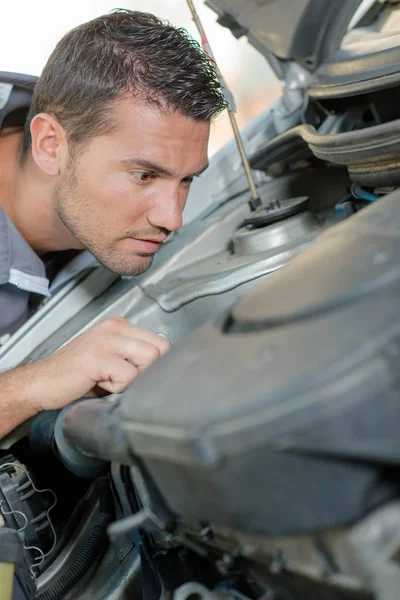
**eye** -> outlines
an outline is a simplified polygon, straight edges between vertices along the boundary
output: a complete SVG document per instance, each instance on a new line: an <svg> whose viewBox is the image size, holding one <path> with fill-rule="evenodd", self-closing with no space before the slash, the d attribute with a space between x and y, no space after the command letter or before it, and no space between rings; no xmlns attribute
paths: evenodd
<svg viewBox="0 0 400 600"><path fill-rule="evenodd" d="M152 180L156 177L156 173L149 171L133 171L132 173L134 178L137 183L142 184L148 183L148 182Z"/></svg>
<svg viewBox="0 0 400 600"><path fill-rule="evenodd" d="M193 176L189 176L183 179L182 178L182 183L187 186L191 186L190 185L193 181L194 177Z"/></svg>

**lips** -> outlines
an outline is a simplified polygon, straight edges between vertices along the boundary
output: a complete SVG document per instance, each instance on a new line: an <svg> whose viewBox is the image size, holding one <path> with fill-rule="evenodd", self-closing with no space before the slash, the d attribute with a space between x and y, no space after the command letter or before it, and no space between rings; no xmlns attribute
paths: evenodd
<svg viewBox="0 0 400 600"><path fill-rule="evenodd" d="M148 254L155 253L158 249L162 240L158 241L149 239L148 240L136 238L128 238L132 243L134 245L137 252L150 253Z"/></svg>

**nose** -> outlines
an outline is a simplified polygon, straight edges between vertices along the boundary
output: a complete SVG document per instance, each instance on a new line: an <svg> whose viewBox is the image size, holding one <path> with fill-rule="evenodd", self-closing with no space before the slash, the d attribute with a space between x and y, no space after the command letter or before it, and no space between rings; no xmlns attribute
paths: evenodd
<svg viewBox="0 0 400 600"><path fill-rule="evenodd" d="M179 188L179 186L170 186L168 190L164 190L156 199L151 210L148 215L148 220L153 227L162 228L172 231L179 229L182 225L182 215L186 197L182 199L182 192Z"/></svg>

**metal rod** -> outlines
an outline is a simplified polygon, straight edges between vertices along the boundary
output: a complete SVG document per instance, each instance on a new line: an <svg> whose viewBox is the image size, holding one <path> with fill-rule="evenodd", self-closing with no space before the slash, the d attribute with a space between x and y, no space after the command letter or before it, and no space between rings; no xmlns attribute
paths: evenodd
<svg viewBox="0 0 400 600"><path fill-rule="evenodd" d="M236 108L233 96L226 84L222 74L219 69L207 38L204 28L194 5L193 0L186 0L196 26L199 32L203 49L208 56L213 61L227 104L227 108L229 117L239 152L248 182L252 199L248 202L252 211L259 209L262 203L258 194L254 180L237 123L235 115Z"/></svg>

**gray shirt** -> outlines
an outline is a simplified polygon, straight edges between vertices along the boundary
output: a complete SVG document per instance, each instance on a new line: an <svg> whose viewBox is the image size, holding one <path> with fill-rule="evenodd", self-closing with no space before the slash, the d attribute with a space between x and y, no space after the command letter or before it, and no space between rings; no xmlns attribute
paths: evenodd
<svg viewBox="0 0 400 600"><path fill-rule="evenodd" d="M38 294L44 298L48 297L56 292L75 276L88 268L98 267L99 264L93 255L86 251L81 252L57 274L50 286L47 277L44 263L29 245L0 206L0 336L6 333L13 333L26 321L29 315L29 298L32 293Z"/></svg>
<svg viewBox="0 0 400 600"><path fill-rule="evenodd" d="M17 329L28 317L28 306L30 293L35 293L45 297L50 295L49 288L49 282L46 276L45 267L42 261L25 240L3 210L0 206L0 334L11 333Z"/></svg>

